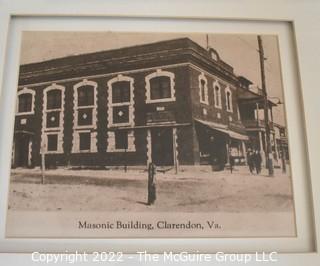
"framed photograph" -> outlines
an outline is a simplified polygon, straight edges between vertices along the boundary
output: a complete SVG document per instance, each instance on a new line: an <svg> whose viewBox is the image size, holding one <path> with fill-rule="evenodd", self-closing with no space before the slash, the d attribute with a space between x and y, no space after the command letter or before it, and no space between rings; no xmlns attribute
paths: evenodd
<svg viewBox="0 0 320 266"><path fill-rule="evenodd" d="M320 7L314 0L303 3L277 2L277 12L273 11L275 3L262 1L259 7L251 1L242 2L240 11L238 2L226 3L200 1L187 5L182 1L172 1L170 10L164 2L144 5L141 0L124 6L111 0L104 3L79 1L75 7L71 1L64 6L32 0L27 5L21 1L5 1L1 0L0 79L1 89L0 122L4 129L0 133L0 188L1 192L0 215L0 251L38 254L84 252L101 255L110 252L141 262L141 254L207 254L214 263L231 263L233 254L243 254L254 266L261 262L280 265L308 261L308 266L320 263L317 248L319 237L319 184L316 158L319 154L318 97L316 74L319 67L319 56L316 52L320 25L315 10Z"/></svg>

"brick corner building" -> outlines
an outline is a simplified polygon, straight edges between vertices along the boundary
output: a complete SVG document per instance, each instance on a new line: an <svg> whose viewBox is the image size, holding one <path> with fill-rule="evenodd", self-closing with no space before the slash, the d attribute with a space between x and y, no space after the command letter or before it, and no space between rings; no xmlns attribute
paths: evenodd
<svg viewBox="0 0 320 266"><path fill-rule="evenodd" d="M12 163L12 167L32 167L41 165L41 153L45 153L46 167L71 166L87 166L146 165L151 161L160 166L211 164L217 169L223 169L231 154L235 158L237 163L244 163L248 147L265 150L264 126L258 115L263 106L263 96L259 90L252 90L250 81L244 77L236 77L232 67L223 61L215 50L211 48L207 50L187 38L177 39L99 52L65 57L42 62L23 65L20 68ZM270 101L270 113L275 104ZM277 151L275 146L274 153L276 159Z"/></svg>

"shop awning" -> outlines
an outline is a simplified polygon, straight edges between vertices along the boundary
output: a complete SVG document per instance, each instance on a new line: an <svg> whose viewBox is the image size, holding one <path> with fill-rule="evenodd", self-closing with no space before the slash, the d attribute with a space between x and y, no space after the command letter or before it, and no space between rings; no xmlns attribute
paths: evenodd
<svg viewBox="0 0 320 266"><path fill-rule="evenodd" d="M227 128L228 127L224 125L198 119L196 119L194 120L214 130L216 130L226 134L230 137L234 139L241 140L249 140L248 136L243 134L238 133Z"/></svg>

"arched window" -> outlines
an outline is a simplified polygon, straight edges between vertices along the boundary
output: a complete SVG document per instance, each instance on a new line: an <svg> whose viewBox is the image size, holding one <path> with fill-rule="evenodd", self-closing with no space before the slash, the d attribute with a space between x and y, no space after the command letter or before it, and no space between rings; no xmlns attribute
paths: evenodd
<svg viewBox="0 0 320 266"><path fill-rule="evenodd" d="M23 94L19 95L19 105L18 112L20 113L27 112L31 112L32 110L32 94L28 93Z"/></svg>
<svg viewBox="0 0 320 266"><path fill-rule="evenodd" d="M131 77L119 75L108 81L108 127L129 126L134 126L134 79ZM135 139L133 131L121 130L116 130L114 131L108 131L107 144L107 152L135 152Z"/></svg>
<svg viewBox="0 0 320 266"><path fill-rule="evenodd" d="M62 104L62 94L60 89L54 89L47 92L47 105L46 109L48 110L55 109L60 109Z"/></svg>
<svg viewBox="0 0 320 266"><path fill-rule="evenodd" d="M95 130L97 127L97 83L93 81L89 81L85 79L74 86L74 114L73 137L73 145L72 152L97 152L97 133Z"/></svg>
<svg viewBox="0 0 320 266"><path fill-rule="evenodd" d="M94 87L89 85L85 85L77 88L78 98L78 107L89 106L93 106L94 104Z"/></svg>
<svg viewBox="0 0 320 266"><path fill-rule="evenodd" d="M170 72L166 71L161 71L163 70L159 69L157 71L146 76L145 80L146 84L146 102L149 103L162 102L175 101L174 76L174 74Z"/></svg>
<svg viewBox="0 0 320 266"><path fill-rule="evenodd" d="M226 107L227 111L231 112L233 111L232 102L232 93L229 87L226 87L225 91L226 95Z"/></svg>
<svg viewBox="0 0 320 266"><path fill-rule="evenodd" d="M52 85L44 89L43 94L43 110L42 129L42 146L46 147L45 152L50 153L63 153L63 135L64 127L63 129L64 115L64 97L65 87L53 83Z"/></svg>
<svg viewBox="0 0 320 266"><path fill-rule="evenodd" d="M213 86L214 90L214 103L215 107L220 109L222 108L221 97L221 88L218 82L214 82Z"/></svg>
<svg viewBox="0 0 320 266"><path fill-rule="evenodd" d="M150 82L150 98L151 100L155 100L162 99L171 98L170 78L165 76L159 76L161 77L156 77L151 79Z"/></svg>
<svg viewBox="0 0 320 266"><path fill-rule="evenodd" d="M25 88L19 91L18 92L17 109L17 113L18 115L29 114L34 114L34 105L35 95L35 91L30 89Z"/></svg>
<svg viewBox="0 0 320 266"><path fill-rule="evenodd" d="M97 83L92 81L84 80L74 86L75 94L75 107L74 105L76 115L75 124L76 127L94 127L96 119L96 93Z"/></svg>
<svg viewBox="0 0 320 266"><path fill-rule="evenodd" d="M134 125L133 114L134 110L133 105L134 104L133 99L133 94L134 86L133 88L134 79L130 77L126 76L118 75L118 76L108 81L108 127L117 126L125 126Z"/></svg>
<svg viewBox="0 0 320 266"><path fill-rule="evenodd" d="M208 91L207 80L204 74L205 73L201 73L201 75L199 75L199 90L200 102L208 105L209 104L208 97Z"/></svg>
<svg viewBox="0 0 320 266"><path fill-rule="evenodd" d="M117 81L112 84L112 103L129 103L130 101L130 82L128 81Z"/></svg>

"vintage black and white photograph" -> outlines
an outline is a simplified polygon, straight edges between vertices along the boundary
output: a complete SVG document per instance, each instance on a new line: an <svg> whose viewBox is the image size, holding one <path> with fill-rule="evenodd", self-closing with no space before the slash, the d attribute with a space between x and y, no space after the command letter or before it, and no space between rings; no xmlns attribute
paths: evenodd
<svg viewBox="0 0 320 266"><path fill-rule="evenodd" d="M30 31L22 33L18 84L17 91L7 223L7 237L14 237L247 237L291 237L296 235L294 206L285 108L278 37L274 35L190 33Z"/></svg>

